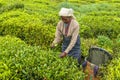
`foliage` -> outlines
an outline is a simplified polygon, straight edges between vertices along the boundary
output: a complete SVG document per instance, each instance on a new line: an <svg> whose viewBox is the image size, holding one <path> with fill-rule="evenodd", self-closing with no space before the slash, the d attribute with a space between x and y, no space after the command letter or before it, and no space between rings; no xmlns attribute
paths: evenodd
<svg viewBox="0 0 120 80"><path fill-rule="evenodd" d="M88 38L96 37L99 35L103 35L107 36L111 38L116 38L120 31L119 26L120 19L118 18L119 16L119 11L117 11L119 7L119 4L117 4L117 6L109 4L110 3L99 3L93 4L78 5L77 2L73 3L67 1L61 2L57 5L56 4L56 0L55 2L53 1L50 2L46 1L40 1L36 0L32 1L29 0L28 2L24 1L18 1L17 4L14 0L10 2L10 5L11 6L12 6L11 10L10 10L5 7L6 8L5 11L2 12L0 19L0 35L11 35L19 37L27 43L33 45L40 45L45 48L46 47L48 47L52 41L54 37L55 29L55 25L56 27L58 20L59 22L58 9L59 11L61 7L69 7L74 9L75 11L76 17L78 21L80 24L81 30L80 28L80 33L81 37ZM1 2L1 9L4 8L4 6L9 6L7 3L10 1L6 0L6 2L2 1ZM101 17L100 12L102 13L103 11L103 15ZM111 10L112 12L107 12L107 10ZM53 6L49 4L53 2ZM112 17L112 16L116 16L117 17ZM113 12L114 10L116 12ZM100 16L95 16L98 15ZM13 9L14 7L14 11ZM82 11L83 10L85 11ZM105 14L107 15L104 15Z"/></svg>
<svg viewBox="0 0 120 80"><path fill-rule="evenodd" d="M1 13L15 9L23 9L24 8L24 4L16 2L17 3L7 5L5 6L1 6L0 10L0 14Z"/></svg>
<svg viewBox="0 0 120 80"><path fill-rule="evenodd" d="M101 12L92 12L87 14L87 15L96 16L96 17L99 16L114 16L119 17L120 16L119 12L120 13L119 11L113 11L109 12L103 11L99 11Z"/></svg>
<svg viewBox="0 0 120 80"><path fill-rule="evenodd" d="M87 27L90 29L86 29L85 33L84 32L82 33L83 32L79 33L83 35L83 38L85 36L86 37L87 36L87 38L90 37L97 37L98 35L102 35L107 36L111 38L116 38L116 37L119 33L120 31L119 26L120 20L119 22L120 19L116 17L108 16L96 16L98 17L90 16L86 16L80 19L81 28L84 27L82 28ZM87 35L86 34L88 34L88 37Z"/></svg>
<svg viewBox="0 0 120 80"><path fill-rule="evenodd" d="M54 39L55 29L59 19L58 13L61 7L64 7L73 8L75 13L76 18L80 25L81 45L82 56L87 56L88 52L88 49L92 46L96 46L101 47L105 49L109 52L112 53L114 59L112 61L103 71L105 76L103 76L103 80L115 80L119 79L119 65L120 41L120 26L119 28L120 22L120 1L118 0L65 0L11 0L0 0L0 34L1 36L10 35L15 37L5 36L7 37L0 37L0 79L5 80L17 80L21 79L25 80L27 79L31 80L35 79L44 80L42 79L53 80L83 80L84 76L82 72L82 70L78 70L76 66L77 63L74 59L67 57L63 59L58 58L59 52L61 47L59 46L53 50L50 49L49 46L53 40Z"/></svg>
<svg viewBox="0 0 120 80"><path fill-rule="evenodd" d="M105 72L104 76L102 80L119 80L120 78L119 74L120 76L120 69L119 71L120 67L120 62L119 64L120 58L114 58L116 59L112 60L113 61L109 64L104 72Z"/></svg>
<svg viewBox="0 0 120 80"><path fill-rule="evenodd" d="M7 79L6 76L7 78L10 74L10 71L8 67L5 63L1 62L0 63L0 79L5 79L3 80Z"/></svg>
<svg viewBox="0 0 120 80"><path fill-rule="evenodd" d="M114 40L113 50L115 54L113 55L116 57L119 55L120 51L120 34L116 37L118 38Z"/></svg>
<svg viewBox="0 0 120 80"><path fill-rule="evenodd" d="M40 79L44 80L43 79L51 80L55 79L60 80L60 79L64 80L68 80L72 79L79 80L77 79L83 80L84 76L83 72L79 70L79 68L77 66L77 62L76 60L69 57L63 58L65 59L60 59L58 55L60 53L56 52L51 51L53 50L45 51L41 50L39 46L30 46L26 44L22 41L20 39L13 37L7 36L5 37L0 37L0 49L1 53L0 54L0 61L3 61L1 62L0 63L0 71L3 70L3 72L0 72L0 76L2 75L1 79L3 80L10 79L14 80L17 79L21 79L26 80L26 79L30 80L35 79L35 80L37 79L41 80Z"/></svg>
<svg viewBox="0 0 120 80"><path fill-rule="evenodd" d="M3 35L7 35L7 34L19 37L20 38L26 42L27 43L33 45L40 45L44 47L50 45L50 44L52 41L54 37L55 29L56 28L52 26L54 25L49 24L45 25L43 25L49 22L44 21L44 23L43 23L40 21L44 19L41 17L42 19L41 20L36 16L30 15L26 13L18 11L12 11L11 13L7 13L3 14L4 15L0 18L1 22L0 27L1 25L0 34ZM51 22L53 21L49 20L47 20Z"/></svg>
<svg viewBox="0 0 120 80"><path fill-rule="evenodd" d="M94 46L98 46L97 39L93 38L86 39L82 38L81 39L81 51L83 56L88 56L88 52L89 48Z"/></svg>
<svg viewBox="0 0 120 80"><path fill-rule="evenodd" d="M108 38L108 37L102 35L98 36L97 40L98 39L97 45L98 43L98 47L99 46L106 49L107 50L111 53L113 53L113 49L112 51L113 45L113 41Z"/></svg>
<svg viewBox="0 0 120 80"><path fill-rule="evenodd" d="M98 35L98 44L101 48L103 46L107 47L109 44L110 49L111 47L112 49L113 43L108 37L100 35L99 37Z"/></svg>
<svg viewBox="0 0 120 80"><path fill-rule="evenodd" d="M112 10L113 8L110 4L106 3L99 3L101 4L97 3L95 4L81 5L80 8L80 12L83 13L95 12L99 11L103 11Z"/></svg>

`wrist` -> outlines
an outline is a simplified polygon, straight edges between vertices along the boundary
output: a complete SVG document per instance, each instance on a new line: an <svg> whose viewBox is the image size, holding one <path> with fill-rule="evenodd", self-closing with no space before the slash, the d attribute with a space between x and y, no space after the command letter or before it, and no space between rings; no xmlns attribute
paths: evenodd
<svg viewBox="0 0 120 80"><path fill-rule="evenodd" d="M65 55L68 55L66 54L68 53L64 52Z"/></svg>

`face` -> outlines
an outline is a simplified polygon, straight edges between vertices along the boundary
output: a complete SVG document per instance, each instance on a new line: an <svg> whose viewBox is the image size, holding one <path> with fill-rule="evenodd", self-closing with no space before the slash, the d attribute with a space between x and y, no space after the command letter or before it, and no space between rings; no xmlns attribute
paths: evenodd
<svg viewBox="0 0 120 80"><path fill-rule="evenodd" d="M71 21L71 17L63 16L61 16L62 21L66 23L69 23Z"/></svg>

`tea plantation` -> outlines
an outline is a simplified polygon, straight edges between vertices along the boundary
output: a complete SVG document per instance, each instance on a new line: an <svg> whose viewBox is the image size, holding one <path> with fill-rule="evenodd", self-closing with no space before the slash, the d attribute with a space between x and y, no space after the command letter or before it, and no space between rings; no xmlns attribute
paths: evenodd
<svg viewBox="0 0 120 80"><path fill-rule="evenodd" d="M59 58L59 56L61 49L61 45L59 45L55 48L51 50L50 45L54 39L56 26L61 17L57 16L59 11L62 7L73 8L76 19L79 22L80 26L81 46L82 55L86 57L88 56L88 51L91 46L97 46L103 48L109 52L113 57L113 59L109 62L105 68L104 66L100 72L104 75L100 76L102 80L120 80L120 25L120 1L118 0L0 0L0 80L84 80L84 77L88 74L84 74L80 65L80 69L76 66L78 65L76 60L70 57L62 58L64 59Z"/></svg>

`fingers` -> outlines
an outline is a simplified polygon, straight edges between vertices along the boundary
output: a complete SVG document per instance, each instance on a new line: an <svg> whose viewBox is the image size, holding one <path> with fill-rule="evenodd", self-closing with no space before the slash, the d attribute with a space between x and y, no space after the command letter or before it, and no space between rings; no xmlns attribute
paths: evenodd
<svg viewBox="0 0 120 80"><path fill-rule="evenodd" d="M64 52L60 54L60 58L63 58L68 54Z"/></svg>

